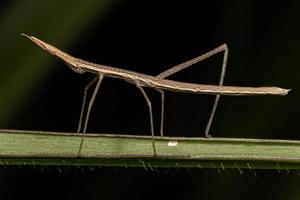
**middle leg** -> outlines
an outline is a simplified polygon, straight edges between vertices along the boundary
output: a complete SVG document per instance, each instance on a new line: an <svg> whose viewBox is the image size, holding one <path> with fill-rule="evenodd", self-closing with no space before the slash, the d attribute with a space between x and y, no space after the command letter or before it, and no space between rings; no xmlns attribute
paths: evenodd
<svg viewBox="0 0 300 200"><path fill-rule="evenodd" d="M161 95L161 115L160 130L160 135L163 136L164 134L163 135L164 121L164 91L160 89L156 89Z"/></svg>
<svg viewBox="0 0 300 200"><path fill-rule="evenodd" d="M148 96L144 90L140 85L136 84L137 88L140 90L144 97L148 106L150 118L151 133L152 141L152 145L154 156L157 156L157 153L155 145L154 134L153 117L152 109L152 105L150 100Z"/></svg>

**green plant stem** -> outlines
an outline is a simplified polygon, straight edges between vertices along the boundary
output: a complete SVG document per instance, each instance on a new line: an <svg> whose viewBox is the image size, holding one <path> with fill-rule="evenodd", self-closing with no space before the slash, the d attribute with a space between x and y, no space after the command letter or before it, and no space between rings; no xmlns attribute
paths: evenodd
<svg viewBox="0 0 300 200"><path fill-rule="evenodd" d="M223 168L274 169L280 170L283 169L300 169L300 141L276 140L248 139L218 138L205 138L159 137L155 138L158 156L154 158L151 142L151 137L145 136L94 134L87 134L83 147L81 157L77 159L77 154L81 138L81 134L32 131L8 130L0 130L0 164L15 165L68 165L91 166L112 166L135 167L142 167L152 169L155 167L186 167L209 168ZM176 146L173 145L177 142Z"/></svg>

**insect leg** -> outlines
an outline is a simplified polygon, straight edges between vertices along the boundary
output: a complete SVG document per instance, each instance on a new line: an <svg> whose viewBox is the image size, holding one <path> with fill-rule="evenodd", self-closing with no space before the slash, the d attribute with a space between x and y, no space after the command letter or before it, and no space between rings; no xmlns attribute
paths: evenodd
<svg viewBox="0 0 300 200"><path fill-rule="evenodd" d="M95 99L99 89L102 81L104 77L102 74L100 74L92 96L89 102L89 103L86 116L85 121L84 128L82 134L81 142L79 148L77 156L79 157L81 153L83 143L86 131L89 118L91 109L93 105Z"/></svg>
<svg viewBox="0 0 300 200"><path fill-rule="evenodd" d="M79 133L81 129L82 125L82 122L84 110L86 99L87 93L91 86L92 87L94 85L99 77L97 76L94 78L85 86L84 91L83 99L82 103L80 116L78 126L77 133Z"/></svg>
<svg viewBox="0 0 300 200"><path fill-rule="evenodd" d="M211 137L210 133L209 133L212 122L218 105L220 97L220 95L216 95L216 96L211 113L205 130L205 136L207 137ZM228 48L226 44L224 44L223 51L224 49L224 54L222 68L219 83L220 86L222 86L224 81L226 69L227 64L228 52Z"/></svg>
<svg viewBox="0 0 300 200"><path fill-rule="evenodd" d="M136 84L136 85L143 95L145 99L148 106L150 118L151 133L152 139L152 145L154 156L158 155L157 154L156 148L155 147L154 134L153 119L152 106L151 102L149 98L144 90L140 85Z"/></svg>
<svg viewBox="0 0 300 200"><path fill-rule="evenodd" d="M163 72L155 77L163 79L176 73L190 66L208 58L220 52L224 51L223 63L219 83L220 86L223 85L224 77L225 77L226 67L228 55L228 48L226 44L224 44L208 52L190 60L183 63L177 65ZM205 130L205 135L206 137L210 137L209 131L211 126L220 97L220 95L217 95L214 102L213 106L212 111L209 118L208 123Z"/></svg>
<svg viewBox="0 0 300 200"><path fill-rule="evenodd" d="M163 135L164 120L164 91L160 89L156 89L161 95L161 115L160 130L160 135L163 136L164 134Z"/></svg>

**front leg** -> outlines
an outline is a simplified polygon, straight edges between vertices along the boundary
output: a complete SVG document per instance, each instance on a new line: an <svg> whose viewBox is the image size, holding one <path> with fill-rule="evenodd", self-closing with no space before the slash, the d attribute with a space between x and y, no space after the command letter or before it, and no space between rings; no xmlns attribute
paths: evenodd
<svg viewBox="0 0 300 200"><path fill-rule="evenodd" d="M82 127L82 123L84 111L86 100L87 93L90 88L94 85L99 77L97 76L93 79L85 86L84 91L83 99L82 103L80 116L78 126L77 133L80 133Z"/></svg>
<svg viewBox="0 0 300 200"><path fill-rule="evenodd" d="M95 100L97 94L100 87L102 81L104 77L102 74L100 74L92 96L89 102L89 103L86 116L85 121L84 128L82 134L82 136L78 152L77 157L79 157L80 156L83 144L86 131L89 119L91 109Z"/></svg>

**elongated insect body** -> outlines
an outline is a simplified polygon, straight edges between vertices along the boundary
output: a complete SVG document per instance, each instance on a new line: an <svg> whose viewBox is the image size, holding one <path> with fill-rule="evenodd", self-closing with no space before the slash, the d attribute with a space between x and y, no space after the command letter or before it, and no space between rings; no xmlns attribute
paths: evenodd
<svg viewBox="0 0 300 200"><path fill-rule="evenodd" d="M170 91L203 94L216 95L215 101L205 132L205 136L209 138L209 130L221 95L243 96L256 95L286 95L290 90L277 87L249 87L227 86L223 86L223 83L226 69L228 50L226 43L202 55L173 67L163 72L157 76L152 76L127 70L104 65L92 63L72 56L45 42L35 37L24 34L20 34L26 37L51 54L59 58L69 66L74 71L78 73L90 72L95 74L98 76L94 79L86 86L83 101L79 123L78 130L80 133L87 90L93 85L96 84L94 92L88 106L87 114L85 120L82 137L78 153L80 157L83 142L88 122L90 111L101 83L104 77L111 77L121 79L137 86L143 95L147 103L149 109L152 140L152 146L155 157L157 154L154 141L154 134L151 102L144 90L143 87L149 87L154 89L161 93L162 105L160 134L163 135L164 98L164 90ZM186 68L211 56L224 50L224 57L220 81L219 85L210 85L190 83L176 81L170 80L165 78Z"/></svg>
<svg viewBox="0 0 300 200"><path fill-rule="evenodd" d="M85 72L90 72L96 74L100 73L106 76L118 78L131 82L138 83L142 86L167 90L179 92L185 92L205 94L220 95L282 95L286 95L290 90L277 87L248 87L226 86L209 85L188 83L164 79L160 79L153 76L148 75L127 70L93 63L85 61L81 59L76 58L32 36L28 36L24 34L22 34L47 51L53 55L57 56L70 66L73 70L80 73Z"/></svg>

